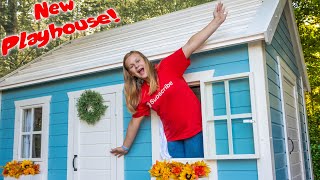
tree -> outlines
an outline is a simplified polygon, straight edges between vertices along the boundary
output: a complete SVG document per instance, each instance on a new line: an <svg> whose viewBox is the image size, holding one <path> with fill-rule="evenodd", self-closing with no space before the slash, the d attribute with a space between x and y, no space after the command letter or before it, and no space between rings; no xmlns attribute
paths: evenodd
<svg viewBox="0 0 320 180"><path fill-rule="evenodd" d="M292 3L295 9L296 21L298 26L305 59L311 88L310 92L306 93L306 102L308 119L310 140L311 149L315 179L316 180L320 180L320 114L320 76L319 78L320 70L320 5L319 0L296 0Z"/></svg>

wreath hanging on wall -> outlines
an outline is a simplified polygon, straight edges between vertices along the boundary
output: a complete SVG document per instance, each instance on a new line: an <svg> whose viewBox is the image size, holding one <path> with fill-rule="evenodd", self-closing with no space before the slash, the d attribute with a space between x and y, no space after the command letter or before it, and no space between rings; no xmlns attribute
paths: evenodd
<svg viewBox="0 0 320 180"><path fill-rule="evenodd" d="M105 106L103 103L103 98L101 94L97 92L90 90L85 90L85 92L83 92L77 102L76 107L77 105L78 114L79 118L89 124L93 125L100 120L101 116L104 115L105 112L108 106Z"/></svg>

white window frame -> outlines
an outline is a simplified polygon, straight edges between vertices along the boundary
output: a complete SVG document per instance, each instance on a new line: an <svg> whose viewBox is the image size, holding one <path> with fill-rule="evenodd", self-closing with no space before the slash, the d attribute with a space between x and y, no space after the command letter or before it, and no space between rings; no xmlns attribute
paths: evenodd
<svg viewBox="0 0 320 180"><path fill-rule="evenodd" d="M160 146L159 125L160 119L156 112L152 110L151 111L151 122L152 142L152 160L155 164L156 160L161 160L160 151ZM209 71L205 71L193 73L184 74L184 78L189 85L198 84L199 84L201 79L208 77L212 77L214 73L214 70L207 70ZM187 158L183 158L183 162L185 159L189 159Z"/></svg>
<svg viewBox="0 0 320 180"><path fill-rule="evenodd" d="M258 136L256 112L255 93L254 88L253 73L247 72L249 73L242 73L223 76L208 78L200 80L201 95L202 119L204 139L204 156L206 160L231 159L259 159L259 149ZM253 137L255 154L234 154L233 149L232 123L231 120L238 118L249 118L246 123L252 123ZM232 80L244 79L245 78L249 78L250 97L251 107L251 113L247 113L235 115L231 115L230 99L229 88L229 83L225 83ZM209 127L206 124L215 121L223 120L227 119L228 138L229 154L225 155L217 155L216 152L215 133L215 129L213 128L208 132ZM216 82L224 82L225 89L226 111L226 115L218 116L214 116L213 106L212 87L212 83ZM205 84L210 84L207 88ZM210 111L206 112L207 109L210 109ZM213 148L209 151L209 147Z"/></svg>
<svg viewBox="0 0 320 180"><path fill-rule="evenodd" d="M260 155L257 125L255 96L253 74L249 72L223 76L213 77L214 70L185 74L184 76L185 80L190 84L196 84L200 83L202 115L203 132L204 152L204 158L177 158L173 159L179 161L184 162L192 160L201 160L205 159L207 160L230 159L258 159ZM251 118L253 122L252 121L255 154L235 154L231 153L229 148L229 155L221 155L209 154L208 147L208 143L210 143L210 147L214 148L209 152L215 152L215 141L209 140L206 123L212 121L214 118L221 119L246 118L246 117ZM238 115L233 115L229 117L225 116L218 116L214 117L213 111L208 115L205 110L208 104L212 110L213 109L213 101L206 101L213 98L208 97L208 95L212 97L212 91L205 96L205 84L210 83L246 78L249 78L250 91L251 107L251 113ZM161 160L160 151L159 123L160 119L155 111L151 111L151 121L152 143L152 160L154 163L158 160ZM232 140L232 133L229 133L228 136L229 146ZM210 136L214 139L214 131L210 131ZM229 130L231 125L229 122L228 128Z"/></svg>
<svg viewBox="0 0 320 180"><path fill-rule="evenodd" d="M40 179L47 179L48 169L48 153L49 131L49 126L50 108L51 96L46 96L44 97L34 98L25 100L15 101L15 121L14 138L13 159L20 161L27 159L27 160L31 160L35 162L40 164L40 173L42 178ZM41 141L41 158L20 158L21 156L21 130L22 126L23 114L24 109L37 108L42 106L42 118Z"/></svg>
<svg viewBox="0 0 320 180"><path fill-rule="evenodd" d="M250 87L251 108L251 112L253 121L253 130L255 154L251 155L246 154L232 155L224 155L208 156L207 146L208 140L206 128L204 121L203 124L203 130L204 158L172 158L171 160L187 163L186 162L190 163L201 160L205 160L210 167L212 171L209 175L210 179L214 180L218 180L218 174L217 159L258 159L260 156L259 142L258 141L259 137L257 128L256 113L256 109L254 85L253 77L252 72L230 75L215 77L213 77L214 73L214 70L205 71L185 74L184 78L189 85L200 84L202 117L203 121L207 118L205 114L204 106L206 99L204 95L204 84L207 82L219 81L226 80L230 80L242 77L249 77ZM159 126L160 119L155 111L151 110L151 124L152 146L152 159L153 165L157 160L161 160L160 151L160 145ZM213 106L213 100L212 103Z"/></svg>

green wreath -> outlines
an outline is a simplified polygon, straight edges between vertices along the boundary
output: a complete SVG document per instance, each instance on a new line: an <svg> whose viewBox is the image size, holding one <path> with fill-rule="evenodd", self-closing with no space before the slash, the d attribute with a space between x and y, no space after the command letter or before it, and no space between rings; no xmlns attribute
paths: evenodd
<svg viewBox="0 0 320 180"><path fill-rule="evenodd" d="M76 107L77 105L78 114L79 118L89 124L93 125L100 120L101 117L105 112L107 108L108 107L103 104L103 98L101 94L97 92L90 90L85 90L85 92L81 94L81 95L77 102Z"/></svg>

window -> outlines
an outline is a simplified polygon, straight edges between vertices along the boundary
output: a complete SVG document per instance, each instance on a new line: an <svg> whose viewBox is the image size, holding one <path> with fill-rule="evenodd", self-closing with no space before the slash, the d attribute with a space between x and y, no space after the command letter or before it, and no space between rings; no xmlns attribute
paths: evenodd
<svg viewBox="0 0 320 180"><path fill-rule="evenodd" d="M255 112L255 103L253 83L253 77L251 73L244 73L217 77L213 77L213 71L206 71L202 72L185 74L184 77L197 97L201 96L201 102L204 142L204 158L208 160L223 159L245 159L258 158L259 154L257 138L257 130ZM153 162L161 159L160 153L159 124L160 119L154 111L151 114L152 122L152 153ZM181 159L178 161L185 161Z"/></svg>
<svg viewBox="0 0 320 180"><path fill-rule="evenodd" d="M252 75L248 73L242 73L244 74L239 74L214 78L208 79L204 81L201 81L201 99L203 99L202 106L203 132L205 134L204 138L204 142L205 159L236 159L257 158L258 153L257 138L257 130L255 120L255 116L254 95L252 81Z"/></svg>
<svg viewBox="0 0 320 180"><path fill-rule="evenodd" d="M152 158L153 162L156 162L156 160L160 160L162 159L160 154L164 152L160 153L161 149L160 146L160 142L161 140L159 134L160 122L159 124L160 119L156 112L152 111L151 112L151 122L152 142ZM200 95L200 79L204 77L212 77L214 73L214 70L208 70L210 71L205 71L193 73L186 74L185 73L184 78L188 83L190 87L199 99L201 100ZM188 158L178 160L181 161L188 160ZM193 160L195 159L194 157Z"/></svg>
<svg viewBox="0 0 320 180"><path fill-rule="evenodd" d="M36 107L38 108L33 108L23 109L22 123L22 127L20 130L20 134L21 134L19 138L21 142L21 152L19 158L24 158L28 159L33 158L41 158L41 150L42 120L42 107Z"/></svg>
<svg viewBox="0 0 320 180"><path fill-rule="evenodd" d="M200 83L196 83L198 84L193 84L189 85L189 86L193 92L199 100L201 103L201 96L200 87Z"/></svg>
<svg viewBox="0 0 320 180"><path fill-rule="evenodd" d="M48 140L49 113L49 106L51 97L43 97L39 98L36 98L18 101L15 101L15 112L16 110L15 119L14 148L13 159L20 161L27 159L35 162L40 164L41 177L45 179L47 178Z"/></svg>

